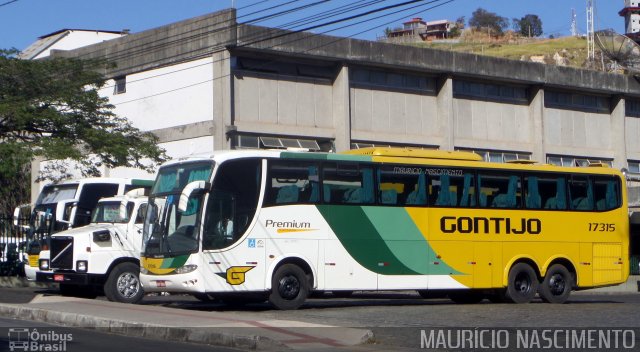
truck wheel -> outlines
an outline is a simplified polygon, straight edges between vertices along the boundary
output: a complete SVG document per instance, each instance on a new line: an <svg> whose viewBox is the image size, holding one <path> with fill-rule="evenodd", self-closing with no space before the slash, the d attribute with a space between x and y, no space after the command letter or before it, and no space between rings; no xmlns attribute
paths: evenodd
<svg viewBox="0 0 640 352"><path fill-rule="evenodd" d="M511 268L508 278L508 284L506 292L506 297L510 302L517 303L529 303L535 296L537 292L539 282L536 273L532 267L525 263L518 263Z"/></svg>
<svg viewBox="0 0 640 352"><path fill-rule="evenodd" d="M299 308L305 301L309 292L309 279L304 271L298 266L291 264L286 264L278 268L273 276L271 292L269 296L269 302L278 309L283 310L291 310Z"/></svg>
<svg viewBox="0 0 640 352"><path fill-rule="evenodd" d="M130 262L126 262L117 265L110 273L104 287L105 296L111 301L125 303L137 303L142 299L144 294L139 278L139 274L140 270L139 266Z"/></svg>

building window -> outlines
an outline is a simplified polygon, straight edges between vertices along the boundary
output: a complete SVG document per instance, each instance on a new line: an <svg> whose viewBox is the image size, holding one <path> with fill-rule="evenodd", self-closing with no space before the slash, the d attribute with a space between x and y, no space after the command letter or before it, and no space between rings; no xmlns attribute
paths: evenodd
<svg viewBox="0 0 640 352"><path fill-rule="evenodd" d="M283 76L300 77L315 79L321 79L332 80L337 76L338 68L334 65L316 65L288 62L284 62L280 60L259 59L255 58L237 57L234 61L234 70L239 71L267 73Z"/></svg>
<svg viewBox="0 0 640 352"><path fill-rule="evenodd" d="M351 82L352 86L368 88L379 88L404 91L411 91L425 93L432 95L436 95L436 78L417 74L366 69L357 67L351 69Z"/></svg>
<svg viewBox="0 0 640 352"><path fill-rule="evenodd" d="M610 113L610 97L578 93L573 93L554 91L545 91L544 98L545 107L562 109L577 110L588 112L603 113Z"/></svg>
<svg viewBox="0 0 640 352"><path fill-rule="evenodd" d="M475 153L481 156L485 162L490 162L505 163L520 160L531 160L531 153L523 152L518 152L508 151L508 152L489 150L476 149L462 148L455 148L459 151L471 152Z"/></svg>
<svg viewBox="0 0 640 352"><path fill-rule="evenodd" d="M628 163L628 171L629 173L640 174L640 161L635 161L629 160Z"/></svg>
<svg viewBox="0 0 640 352"><path fill-rule="evenodd" d="M625 102L625 115L631 117L640 117L640 100L626 99Z"/></svg>
<svg viewBox="0 0 640 352"><path fill-rule="evenodd" d="M274 136L265 136L249 134L237 134L232 137L233 149L299 149L311 151L317 151L330 152L333 148L333 144L331 140L323 139L307 139L286 137Z"/></svg>
<svg viewBox="0 0 640 352"><path fill-rule="evenodd" d="M453 94L455 98L463 98L484 100L500 102L507 102L521 104L529 104L527 87L499 84L478 82L454 79L453 84Z"/></svg>
<svg viewBox="0 0 640 352"><path fill-rule="evenodd" d="M612 159L604 159L585 157L566 156L556 155L547 155L547 163L552 165L572 167L585 167L594 164L603 164L612 167Z"/></svg>
<svg viewBox="0 0 640 352"><path fill-rule="evenodd" d="M367 141L351 141L351 149L353 150L358 149L375 147L386 148L393 147L397 148L401 148L422 149L435 150L439 149L438 146L428 145L399 144L395 143L387 143Z"/></svg>
<svg viewBox="0 0 640 352"><path fill-rule="evenodd" d="M126 93L126 76L122 76L114 78L115 83L114 88L114 95Z"/></svg>

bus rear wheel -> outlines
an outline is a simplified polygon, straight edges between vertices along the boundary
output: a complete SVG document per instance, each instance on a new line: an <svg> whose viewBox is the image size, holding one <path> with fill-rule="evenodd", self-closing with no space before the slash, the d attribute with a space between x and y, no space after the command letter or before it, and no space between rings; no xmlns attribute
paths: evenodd
<svg viewBox="0 0 640 352"><path fill-rule="evenodd" d="M539 291L540 296L543 302L560 304L566 302L571 292L573 285L573 276L565 266L556 263L549 268L541 285Z"/></svg>
<svg viewBox="0 0 640 352"><path fill-rule="evenodd" d="M536 272L534 270L531 266L525 263L518 263L512 267L509 273L507 290L506 291L506 297L508 301L515 303L528 303L535 297L539 284Z"/></svg>
<svg viewBox="0 0 640 352"><path fill-rule="evenodd" d="M278 268L272 278L272 288L269 297L269 302L278 309L283 310L291 310L299 308L305 301L309 293L309 280L305 272L298 266L291 264L285 264Z"/></svg>

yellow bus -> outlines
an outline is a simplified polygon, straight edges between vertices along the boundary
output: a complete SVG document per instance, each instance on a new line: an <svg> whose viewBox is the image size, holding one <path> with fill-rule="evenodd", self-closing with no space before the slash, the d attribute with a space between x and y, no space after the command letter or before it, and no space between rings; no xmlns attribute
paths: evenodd
<svg viewBox="0 0 640 352"><path fill-rule="evenodd" d="M160 167L150 199L144 230L141 281L146 292L163 291L192 293L200 297L268 299L278 309L297 309L313 291L330 291L343 297L357 290L416 290L424 297L446 295L456 302L471 303L486 299L528 303L538 294L544 302L565 303L572 290L620 284L629 276L629 224L623 173L605 166L573 168L527 163L487 163L474 153L386 148L367 148L337 154L282 151L219 151L208 157L174 161Z"/></svg>

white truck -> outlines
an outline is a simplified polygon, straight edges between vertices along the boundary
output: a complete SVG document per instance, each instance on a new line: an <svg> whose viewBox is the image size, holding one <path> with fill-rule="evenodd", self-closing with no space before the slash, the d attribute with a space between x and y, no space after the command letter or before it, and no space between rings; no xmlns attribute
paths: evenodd
<svg viewBox="0 0 640 352"><path fill-rule="evenodd" d="M28 234L26 251L28 255L28 260L24 260L24 269L27 279L35 281L38 268L39 254L41 250L48 250L50 235L62 231L83 226L89 224L92 212L100 198L123 195L131 190L141 188L150 189L153 184L152 180L126 178L118 178L100 177L66 180L44 186L34 204L17 207L14 212L14 225L20 227ZM27 218L29 222L20 224L18 220Z"/></svg>
<svg viewBox="0 0 640 352"><path fill-rule="evenodd" d="M142 241L142 230L147 204L147 197L143 195L144 189L132 191L123 196L118 196L100 199L92 214L91 224L85 226L64 231L53 234L50 239L50 250L40 251L39 270L36 274L36 282L58 283L62 294L64 295L94 298L103 291L106 297L111 301L127 303L138 303L144 295L139 279L140 266L139 259Z"/></svg>

